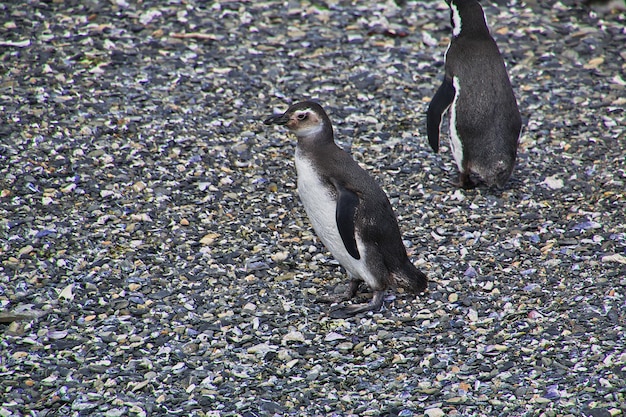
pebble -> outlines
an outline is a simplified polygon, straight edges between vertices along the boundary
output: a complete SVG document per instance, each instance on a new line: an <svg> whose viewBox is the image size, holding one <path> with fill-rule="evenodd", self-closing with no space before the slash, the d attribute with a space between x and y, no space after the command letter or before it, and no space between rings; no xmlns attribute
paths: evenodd
<svg viewBox="0 0 626 417"><path fill-rule="evenodd" d="M305 342L305 338L302 332L298 331L291 331L283 336L282 340L283 344L289 342Z"/></svg>
<svg viewBox="0 0 626 417"><path fill-rule="evenodd" d="M444 411L440 408L431 408L425 410L425 415L428 417L442 417L446 415Z"/></svg>
<svg viewBox="0 0 626 417"><path fill-rule="evenodd" d="M0 86L5 123L0 123L0 222L4 233L0 243L0 359L3 388L0 415L246 415L396 415L526 415L529 407L547 415L620 415L626 388L618 371L626 361L622 328L626 240L623 209L626 160L624 137L624 13L598 13L577 2L484 2L485 12L508 68L524 120L516 168L505 190L461 190L453 184L458 173L443 128L441 153L433 154L425 137L425 111L443 77L443 55L451 34L446 2L334 2L325 9L294 1L286 8L274 3L214 2L203 8L192 2L99 2L31 2L18 0L2 4L6 22L0 25L0 58L9 71ZM327 108L338 141L377 179L393 203L411 260L430 276L429 292L417 296L389 290L382 310L336 321L329 317L330 306L316 301L317 296L342 292L349 278L316 237L298 199L294 162L295 138L282 129L263 126L262 121L300 97L313 97ZM367 302L372 295L364 285L354 302Z"/></svg>

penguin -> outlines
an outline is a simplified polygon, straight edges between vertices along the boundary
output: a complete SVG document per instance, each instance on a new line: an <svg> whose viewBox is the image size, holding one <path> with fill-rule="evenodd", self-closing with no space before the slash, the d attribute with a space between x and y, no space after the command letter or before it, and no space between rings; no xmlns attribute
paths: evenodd
<svg viewBox="0 0 626 417"><path fill-rule="evenodd" d="M482 7L477 0L446 0L451 12L452 37L445 55L445 75L427 110L427 132L429 143L434 152L438 152L440 131L443 115L450 109L450 139L452 152L460 173L458 185L466 189L474 188L478 184L471 178L471 174L476 175L490 187L495 185L502 190L510 177L515 164L522 122L516 99L499 49L488 28Z"/></svg>
<svg viewBox="0 0 626 417"><path fill-rule="evenodd" d="M399 286L414 294L425 291L427 287L427 276L414 266L408 257L395 214L385 193L377 183L350 155L335 143L332 124L324 109L317 102L305 101L292 105L284 114L271 116L263 122L267 125L284 125L297 137L295 156L298 193L314 230L324 245L345 269L351 282L344 295L325 297L317 301L340 303L352 299L357 293L359 286L363 282L373 290L373 297L369 303L353 304L332 310L330 316L334 318L344 318L368 311L379 311L383 304L384 293L387 289Z"/></svg>

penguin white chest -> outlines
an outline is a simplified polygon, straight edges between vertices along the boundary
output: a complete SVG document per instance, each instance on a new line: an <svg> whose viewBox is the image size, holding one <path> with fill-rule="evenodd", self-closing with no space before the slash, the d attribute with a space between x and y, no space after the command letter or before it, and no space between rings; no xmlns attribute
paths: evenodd
<svg viewBox="0 0 626 417"><path fill-rule="evenodd" d="M296 161L298 193L312 225L316 233L322 242L331 253L350 274L363 280L371 286L375 283L375 278L368 270L365 262L366 248L357 232L356 237L357 247L361 256L358 260L352 257L348 252L339 233L336 218L336 196L330 189L328 184L325 184L309 158L304 156L296 149Z"/></svg>
<svg viewBox="0 0 626 417"><path fill-rule="evenodd" d="M325 184L309 159L303 156L297 150L296 155L297 183L299 196L316 233L322 241L333 254L335 256L343 250L347 254L337 228L336 219L336 197L332 192L328 184Z"/></svg>

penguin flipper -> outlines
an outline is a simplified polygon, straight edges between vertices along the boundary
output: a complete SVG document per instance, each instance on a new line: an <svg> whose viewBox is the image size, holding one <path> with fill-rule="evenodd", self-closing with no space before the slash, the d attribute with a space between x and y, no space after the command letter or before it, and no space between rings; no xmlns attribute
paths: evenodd
<svg viewBox="0 0 626 417"><path fill-rule="evenodd" d="M354 220L356 209L359 203L359 199L357 194L335 181L332 181L337 191L336 221L339 233L347 251L354 259L360 259L360 255L357 247L355 235L355 224Z"/></svg>
<svg viewBox="0 0 626 417"><path fill-rule="evenodd" d="M455 93L455 89L452 80L446 76L441 85L430 102L427 113L427 131L429 143L434 152L438 152L439 146L440 127L444 113L448 110L454 99Z"/></svg>

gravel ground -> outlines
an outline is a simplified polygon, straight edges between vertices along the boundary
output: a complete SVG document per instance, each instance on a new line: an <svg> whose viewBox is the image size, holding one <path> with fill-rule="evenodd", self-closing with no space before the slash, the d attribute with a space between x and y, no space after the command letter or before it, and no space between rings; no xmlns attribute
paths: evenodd
<svg viewBox="0 0 626 417"><path fill-rule="evenodd" d="M459 190L452 185L458 172L448 149L433 155L425 138L425 110L443 75L442 57L451 34L446 2L264 2L16 0L0 6L0 416L243 416L322 415L345 416L620 416L626 414L626 186L626 18L623 12L595 12L573 1L485 4L489 23L507 64L525 122L518 164L507 190ZM392 200L413 261L431 277L428 295L416 298L389 292L383 311L341 321L328 318L329 306L315 303L316 296L343 289L347 278L313 233L295 192L294 137L260 123L267 116L305 98L317 99L328 111L341 144L378 179Z"/></svg>

